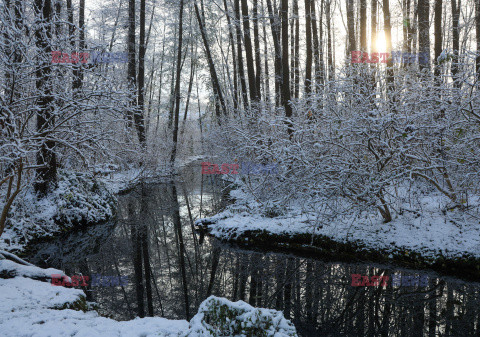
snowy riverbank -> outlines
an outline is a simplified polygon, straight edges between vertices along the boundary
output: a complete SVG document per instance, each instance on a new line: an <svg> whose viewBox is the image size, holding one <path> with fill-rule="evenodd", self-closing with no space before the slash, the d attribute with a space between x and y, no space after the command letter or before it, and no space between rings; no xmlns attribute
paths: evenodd
<svg viewBox="0 0 480 337"><path fill-rule="evenodd" d="M91 304L86 302L83 290L51 285L51 274L65 275L62 271L51 268L44 269L29 265L24 265L10 260L4 259L0 250L0 334L5 337L30 336L86 336L91 337L100 336L104 337L115 336L168 336L203 337L223 335L233 336L249 332L256 336L289 337L297 336L295 327L283 317L282 313L275 310L255 308L242 301L234 302L212 296L206 299L200 306L199 311L189 323L185 320L171 320L158 317L138 318L128 321L119 321L99 316L97 312L90 310Z"/></svg>
<svg viewBox="0 0 480 337"><path fill-rule="evenodd" d="M197 220L196 224L205 229L213 236L225 241L235 242L244 245L271 248L289 248L335 258L344 258L348 260L349 256L361 260L378 260L384 262L398 262L414 267L432 267L438 270L449 269L448 264L457 263L457 272L462 268L461 263L467 268L474 267L468 274L474 276L480 273L480 226L478 218L458 209L445 209L441 195L435 194L427 195L419 200L419 206L415 209L409 209L395 215L393 221L385 224L377 213L364 212L325 223L316 211L307 212L298 206L272 214L241 189L230 192L235 201L220 213L210 218Z"/></svg>

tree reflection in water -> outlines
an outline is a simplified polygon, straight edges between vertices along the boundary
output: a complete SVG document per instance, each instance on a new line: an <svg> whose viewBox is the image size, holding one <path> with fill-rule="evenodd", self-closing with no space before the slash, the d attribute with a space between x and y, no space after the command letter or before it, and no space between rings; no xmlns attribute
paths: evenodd
<svg viewBox="0 0 480 337"><path fill-rule="evenodd" d="M223 207L225 200L222 185L208 177L201 184L195 179L188 177L185 183L142 184L130 193L119 197L118 220L115 226L105 225L106 234L98 235L99 229L93 227L65 237L61 242L39 246L35 255L31 257L32 262L40 264L48 258L48 266L62 268L70 274L128 275L131 283L123 287L94 287L87 290L89 299L98 302L101 313L120 319L130 319L136 316L160 316L175 319L191 318L202 301L211 294L234 300L244 300L255 306L279 309L293 321L302 336L480 336L480 284L430 274L428 287L392 287L390 281L388 287L351 287L351 274L372 275L425 274L429 271L414 271L368 264L353 264L328 262L278 253L240 250L208 238L198 238L193 228L193 220L209 215Z"/></svg>

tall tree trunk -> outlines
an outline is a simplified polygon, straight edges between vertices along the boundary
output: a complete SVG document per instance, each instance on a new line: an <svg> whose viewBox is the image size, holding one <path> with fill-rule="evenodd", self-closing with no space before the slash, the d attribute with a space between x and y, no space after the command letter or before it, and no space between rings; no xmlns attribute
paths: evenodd
<svg viewBox="0 0 480 337"><path fill-rule="evenodd" d="M434 8L435 16L434 23L435 29L434 27L435 32L434 53L435 62L434 63L435 65L434 74L437 80L440 81L439 76L440 78L440 66L437 61L442 51L442 4L443 6L442 0L435 0L435 10Z"/></svg>
<svg viewBox="0 0 480 337"><path fill-rule="evenodd" d="M356 45L355 22L354 0L347 0L346 4L347 8L347 29L348 39L347 58L350 58L351 52L356 50ZM326 8L328 20L330 22L330 4L331 0L327 0L327 10ZM329 32L332 30L328 27ZM329 35L330 38L330 32Z"/></svg>
<svg viewBox="0 0 480 337"><path fill-rule="evenodd" d="M293 96L295 99L299 99L300 85L300 46L299 42L300 36L300 22L299 15L298 0L294 0L293 5L293 14L292 27L295 26L295 31L291 37L293 52L290 56L292 58L293 64L291 71L293 74L293 87L292 85L293 92Z"/></svg>
<svg viewBox="0 0 480 337"><path fill-rule="evenodd" d="M384 28L387 52L391 55L392 51L391 25L390 19L390 15L389 0L383 0ZM394 83L394 79L393 60L391 56L387 62L387 90L391 93L395 92ZM394 109L394 104L395 98L390 93L389 95Z"/></svg>
<svg viewBox="0 0 480 337"><path fill-rule="evenodd" d="M367 52L367 0L360 0L360 50L363 52Z"/></svg>
<svg viewBox="0 0 480 337"><path fill-rule="evenodd" d="M371 53L378 53L377 42L377 32L378 10L378 0L371 0ZM377 84L376 77L376 71L377 65L373 64L371 65L372 71L371 80L370 85L372 94L372 98L371 102L374 104L376 93L376 88Z"/></svg>
<svg viewBox="0 0 480 337"><path fill-rule="evenodd" d="M173 135L173 146L171 154L170 161L172 165L174 164L177 152L178 134L179 119L180 97L181 99L180 90L181 68L182 59L183 27L183 14L184 0L180 0L179 7L179 21L178 28L179 26L178 41L178 45L176 70L175 93L175 110L174 114Z"/></svg>
<svg viewBox="0 0 480 337"><path fill-rule="evenodd" d="M264 69L265 67L264 76L264 99L266 103L267 108L271 107L270 106L270 80L269 75L270 77L269 68L269 63L268 61L269 57L267 39L266 24L265 20L262 20L263 39L264 47ZM262 17L265 17L265 8L264 4L262 0Z"/></svg>
<svg viewBox="0 0 480 337"><path fill-rule="evenodd" d="M244 67L243 63L242 42L242 37L240 21L240 0L234 0L235 24L236 29L237 49L238 65L238 69L240 80L240 84L242 93L242 97L245 111L247 111L249 106L249 102L247 92L247 87L246 83Z"/></svg>
<svg viewBox="0 0 480 337"><path fill-rule="evenodd" d="M211 80L215 98L216 110L217 122L220 122L219 118L221 113L227 114L227 110L221 89L220 84L215 67L208 42L206 34L205 27L204 23L199 11L196 1L195 0L194 5L197 19L201 33L205 51L208 63L210 75Z"/></svg>
<svg viewBox="0 0 480 337"><path fill-rule="evenodd" d="M289 79L289 66L288 59L289 61L288 36L288 0L282 0L281 4L282 32L282 95L282 104L285 110L285 115L288 119L292 117L293 112L291 104L290 86ZM290 121L286 121L288 132L291 138L293 131L293 127Z"/></svg>
<svg viewBox="0 0 480 337"><path fill-rule="evenodd" d="M254 38L255 60L255 76L256 74L255 80L256 94L259 101L261 100L261 65L262 59L261 61L260 45L259 30L258 23L259 19L258 14L258 0L253 0L253 24Z"/></svg>
<svg viewBox="0 0 480 337"><path fill-rule="evenodd" d="M318 18L316 15L316 7L315 0L310 0L311 6L311 19L313 38L313 47L314 69L315 87L315 91L318 92L319 90L319 86L323 84L322 79L322 72L323 70L320 61L320 51L318 31L317 22ZM322 22L320 18L319 24L322 26Z"/></svg>
<svg viewBox="0 0 480 337"><path fill-rule="evenodd" d="M476 47L477 51L476 60L476 69L477 81L480 81L480 0L475 0L475 17L476 37Z"/></svg>
<svg viewBox="0 0 480 337"><path fill-rule="evenodd" d="M52 68L49 59L52 49L51 45L52 33L51 25L53 10L51 0L35 0L34 7L36 18L35 43L40 55L40 62L35 72L36 78L36 86L38 98L36 103L38 111L37 118L37 132L40 133L46 132L55 125L55 119L53 103L54 103L52 83ZM46 140L38 151L36 161L39 168L37 168L37 179L34 186L36 191L40 196L44 196L51 191L57 186L57 160L55 150L55 141L51 140Z"/></svg>
<svg viewBox="0 0 480 337"><path fill-rule="evenodd" d="M241 0L242 17L244 33L244 38L245 54L246 58L250 97L251 101L259 102L259 98L257 93L255 72L253 56L253 51L250 32L249 16L247 0Z"/></svg>
<svg viewBox="0 0 480 337"><path fill-rule="evenodd" d="M128 33L128 65L127 72L128 84L132 91L136 93L136 46L135 29L136 23L135 19L136 13L135 6L136 0L129 0L129 4ZM129 114L128 119L131 126L134 120L134 115L133 110L137 108L137 101L135 96L132 96L130 106L132 110Z"/></svg>
<svg viewBox="0 0 480 337"><path fill-rule="evenodd" d="M238 97L238 82L237 73L238 75L237 68L237 58L234 39L233 36L233 32L232 30L230 14L227 3L227 0L223 0L224 8L226 14L229 33L229 39L232 50L232 54L233 72L234 79L233 82L234 86L233 91L234 89L233 96L234 110L236 111L238 108L238 102L239 104Z"/></svg>
<svg viewBox="0 0 480 337"><path fill-rule="evenodd" d="M85 52L86 47L85 36L85 0L80 0L79 9L79 24L78 28L79 32L79 52ZM83 86L83 80L84 76L83 71L82 64L78 63L73 72L73 89L74 93L80 91ZM73 11L72 13L72 21L73 19Z"/></svg>
<svg viewBox="0 0 480 337"><path fill-rule="evenodd" d="M429 56L430 54L430 46L429 23L429 0L418 0L418 34L419 52ZM420 69L422 70L426 69L430 70L430 63L420 62Z"/></svg>
<svg viewBox="0 0 480 337"><path fill-rule="evenodd" d="M311 0L305 0L305 19L306 41L306 57L305 80L305 84L304 93L308 101L309 97L311 93L312 77L312 55L313 57L312 48L312 27L311 8L312 8L311 4Z"/></svg>
<svg viewBox="0 0 480 337"><path fill-rule="evenodd" d="M140 26L139 49L139 61L137 82L138 86L138 108L135 115L135 122L137 129L139 141L141 145L145 148L146 146L145 121L144 115L145 105L145 55L146 51L145 36L145 0L140 0Z"/></svg>
<svg viewBox="0 0 480 337"><path fill-rule="evenodd" d="M410 23L410 4L411 0L403 0L402 6L403 16L403 24L402 28L403 36L403 50L406 52L410 53L410 38L409 34L410 30L409 31ZM376 0L372 0L373 3Z"/></svg>
<svg viewBox="0 0 480 337"><path fill-rule="evenodd" d="M334 77L335 77L333 61L333 50L331 20L331 0L325 0L326 4L325 8L327 24L327 43L328 53L327 57L328 69L328 78L330 82L333 81ZM352 42L353 40L353 46L351 43L349 48L354 51L355 47L355 36L353 27L353 23L351 28L349 26L349 38L353 33L353 39L349 40ZM354 0L347 0L352 1Z"/></svg>
<svg viewBox="0 0 480 337"><path fill-rule="evenodd" d="M459 88L461 85L458 78L459 68L459 64L460 58L459 60L460 40L460 33L459 20L460 16L461 0L451 0L452 16L452 43L453 55L454 53L451 69L452 77L455 87Z"/></svg>
<svg viewBox="0 0 480 337"><path fill-rule="evenodd" d="M271 0L266 0L267 4L267 8L270 19L270 24L272 32L272 37L274 45L275 57L274 61L275 71L275 89L276 105L278 106L282 104L281 96L282 68L282 53L280 41L280 29L279 31L280 24L278 21L278 16L274 13L272 5Z"/></svg>

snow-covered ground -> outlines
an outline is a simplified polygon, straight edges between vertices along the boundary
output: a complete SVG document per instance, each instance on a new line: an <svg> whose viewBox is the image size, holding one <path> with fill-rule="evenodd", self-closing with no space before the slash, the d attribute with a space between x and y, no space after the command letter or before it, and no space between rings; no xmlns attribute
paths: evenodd
<svg viewBox="0 0 480 337"><path fill-rule="evenodd" d="M279 216L273 217L265 217L261 204L254 200L246 193L239 189L230 193L237 200L220 213L207 219L210 233L216 237L227 240L234 239L247 231L265 230L270 233L282 235L309 234L323 235L340 242L359 242L372 249L383 249L389 251L407 250L419 252L426 257L434 257L440 254L446 257L458 257L466 254L480 258L480 219L461 210L445 210L442 196L433 194L420 198L418 210L404 211L402 215L396 214L392 222L384 224L379 215L371 212L365 212L341 218L326 224L316 212L307 212L299 207L292 207ZM201 224L205 219L199 219L196 224Z"/></svg>
<svg viewBox="0 0 480 337"><path fill-rule="evenodd" d="M87 309L83 291L78 289L54 286L49 282L52 274L65 275L62 271L50 268L44 269L29 265L23 265L3 258L0 250L0 336L5 337L18 337L27 336L32 337L51 336L102 337L133 337L164 336L201 337L226 336L225 331L233 332L228 336L240 336L237 331L264 331L261 336L280 337L297 336L295 327L283 317L282 313L275 310L254 308L242 301L234 302L212 296L206 299L200 306L199 313L193 317L190 323L185 320L171 320L159 317L139 318L128 321L117 321L100 316L93 310L82 311L69 309ZM216 319L212 319L213 313L217 313Z"/></svg>

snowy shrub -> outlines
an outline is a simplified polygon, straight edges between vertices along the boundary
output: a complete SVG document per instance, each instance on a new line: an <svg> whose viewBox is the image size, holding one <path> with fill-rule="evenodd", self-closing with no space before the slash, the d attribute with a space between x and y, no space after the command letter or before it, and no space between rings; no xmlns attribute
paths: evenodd
<svg viewBox="0 0 480 337"><path fill-rule="evenodd" d="M38 199L32 189L26 190L24 195L16 200L11 209L5 232L1 239L7 238L5 249L17 249L21 247L33 238L46 237L72 228L108 220L114 215L116 199L104 186L89 175L60 170L58 188L44 198Z"/></svg>
<svg viewBox="0 0 480 337"><path fill-rule="evenodd" d="M190 328L185 337L206 337L231 336L254 337L278 337L297 336L296 329L290 321L286 320L281 312L271 309L255 308L242 301L232 302L222 298L211 296L201 304L197 313L190 322Z"/></svg>

